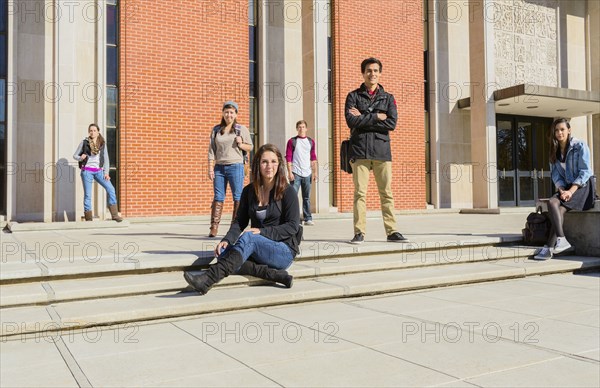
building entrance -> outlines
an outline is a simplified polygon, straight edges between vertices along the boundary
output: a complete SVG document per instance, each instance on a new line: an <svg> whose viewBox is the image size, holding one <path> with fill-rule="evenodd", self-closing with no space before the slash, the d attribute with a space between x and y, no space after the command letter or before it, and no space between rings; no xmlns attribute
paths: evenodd
<svg viewBox="0 0 600 388"><path fill-rule="evenodd" d="M498 192L499 206L503 207L518 206L535 206L535 201L539 198L548 198L552 193L552 183L550 175L548 156L549 152L548 131L553 119L534 117L497 115L496 129L497 135L497 154Z"/></svg>

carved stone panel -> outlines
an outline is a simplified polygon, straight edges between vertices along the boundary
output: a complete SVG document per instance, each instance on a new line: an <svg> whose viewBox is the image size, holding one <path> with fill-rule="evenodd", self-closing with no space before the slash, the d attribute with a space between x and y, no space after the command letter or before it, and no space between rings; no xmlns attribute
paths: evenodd
<svg viewBox="0 0 600 388"><path fill-rule="evenodd" d="M502 88L521 83L533 83L548 86L557 86L558 82L557 75L557 0L493 0L488 3L486 17L493 17L496 81L498 87Z"/></svg>

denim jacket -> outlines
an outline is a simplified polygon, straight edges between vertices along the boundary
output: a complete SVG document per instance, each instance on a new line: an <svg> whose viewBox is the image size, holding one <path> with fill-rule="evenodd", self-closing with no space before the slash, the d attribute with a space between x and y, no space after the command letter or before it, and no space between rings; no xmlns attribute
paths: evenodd
<svg viewBox="0 0 600 388"><path fill-rule="evenodd" d="M588 146L583 142L573 137L569 143L565 159L566 165L566 170L562 167L558 159L551 166L551 177L556 187L568 188L573 184L580 186L585 186L592 175L590 153Z"/></svg>

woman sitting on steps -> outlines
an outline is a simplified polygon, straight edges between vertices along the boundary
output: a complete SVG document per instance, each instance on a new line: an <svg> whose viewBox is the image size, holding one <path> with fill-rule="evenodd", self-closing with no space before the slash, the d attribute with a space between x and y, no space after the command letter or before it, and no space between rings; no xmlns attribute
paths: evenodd
<svg viewBox="0 0 600 388"><path fill-rule="evenodd" d="M287 183L284 160L279 150L273 144L264 144L255 155L252 164L251 183L243 189L238 210L227 234L216 247L217 263L210 266L208 270L196 275L189 272L184 272L184 277L188 284L201 294L206 294L214 284L239 270L239 274L251 275L283 284L288 288L292 287L293 278L287 272L299 250L301 235L299 205L296 191ZM244 232L249 223L251 227Z"/></svg>

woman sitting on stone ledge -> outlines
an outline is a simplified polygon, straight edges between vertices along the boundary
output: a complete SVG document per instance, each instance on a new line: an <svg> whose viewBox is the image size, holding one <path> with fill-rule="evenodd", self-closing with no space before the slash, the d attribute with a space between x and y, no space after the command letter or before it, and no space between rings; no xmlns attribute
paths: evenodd
<svg viewBox="0 0 600 388"><path fill-rule="evenodd" d="M588 146L582 141L571 136L571 125L565 117L554 120L551 126L550 147L551 178L558 191L550 199L548 203L548 210L552 226L549 238L546 245L533 257L537 260L546 260L552 258L553 255L574 249L564 236L563 225L565 213L571 210L587 210L589 205L587 200L591 189L589 182L592 175L590 153Z"/></svg>

